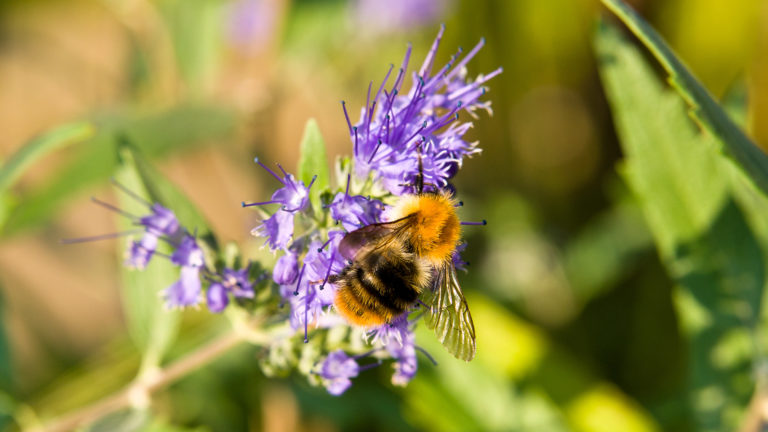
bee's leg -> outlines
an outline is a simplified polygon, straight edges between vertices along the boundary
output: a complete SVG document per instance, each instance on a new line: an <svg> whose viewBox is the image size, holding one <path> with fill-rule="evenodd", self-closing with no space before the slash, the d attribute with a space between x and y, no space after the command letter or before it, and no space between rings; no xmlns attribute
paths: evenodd
<svg viewBox="0 0 768 432"><path fill-rule="evenodd" d="M416 190L420 196L423 192L424 184L423 165L422 158L421 143L418 143L416 148L418 159L418 173L416 177Z"/></svg>

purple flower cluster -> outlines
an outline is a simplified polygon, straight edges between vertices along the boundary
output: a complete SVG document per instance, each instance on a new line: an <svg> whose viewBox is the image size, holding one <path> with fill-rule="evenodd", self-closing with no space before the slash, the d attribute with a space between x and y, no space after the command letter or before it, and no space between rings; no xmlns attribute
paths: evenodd
<svg viewBox="0 0 768 432"><path fill-rule="evenodd" d="M253 160L280 182L284 186L274 191L270 201L250 203L242 203L243 207L268 205L269 204L280 204L281 206L275 213L252 230L253 235L267 238L267 244L272 251L285 249L293 236L294 226L294 217L297 212L302 212L308 208L309 200L309 190L314 182L315 178L306 187L302 181L297 181L293 175L289 174L278 164L283 176L279 176L256 158Z"/></svg>
<svg viewBox="0 0 768 432"><path fill-rule="evenodd" d="M261 206L279 204L279 208L253 230L253 234L264 237L271 251L281 253L273 270L273 280L278 286L283 305L289 306L288 319L291 327L298 332L303 330L305 344L309 341L309 333L336 326L344 322L332 309L337 288L328 279L341 272L348 263L349 251L341 252L338 247L346 233L382 221L386 213L388 196L373 198L367 194L385 190L395 196L418 192L417 179L420 173L426 190L440 190L452 187L449 182L460 169L464 159L480 152L476 144L467 142L463 137L472 124L458 121L460 112L465 111L472 115L478 109L490 110L490 103L479 101L485 92L482 84L499 73L501 69L473 80L467 80L465 66L483 45L482 41L461 59L456 54L449 64L432 74L433 63L444 30L442 27L419 71L412 74L413 85L408 92L401 93L411 52L410 46L392 86L386 88L392 72L392 67L374 95L368 89L368 100L358 123L353 126L343 104L344 112L354 146L353 168L347 176L344 190L323 191L326 198L323 207L312 209L308 197L312 182L306 186L279 166L282 176L256 161L283 185L273 194L270 201L246 204L242 206ZM384 359L392 359L393 368L392 383L404 386L416 375L417 365L414 325L406 313L386 325L364 329L372 351L353 357L343 350L334 350L314 370L331 394L340 395L351 385L351 379L367 368L377 366ZM458 269L467 265L460 257L462 247L457 248L453 261ZM365 356L375 356L379 361L360 367L357 362Z"/></svg>
<svg viewBox="0 0 768 432"><path fill-rule="evenodd" d="M199 245L197 239L182 228L174 213L158 203L153 203L150 208L151 214L138 218L137 223L145 229L141 240L130 242L127 252L126 265L140 270L144 269L152 257L159 254L156 250L162 238L173 250L170 256L162 255L180 268L180 278L161 293L168 308L182 308L197 305L202 299L203 281L209 282L207 296L207 307L213 312L218 313L223 311L229 303L229 295L241 298L250 298L254 297L253 282L248 279L248 268L239 270L225 269L220 273L212 272L206 265L203 251Z"/></svg>
<svg viewBox="0 0 768 432"><path fill-rule="evenodd" d="M450 62L433 74L433 64L444 30L442 26L419 72L412 72L412 86L408 92L403 93L402 89L411 53L409 45L402 66L389 90L385 89L394 68L390 68L375 94L371 95L372 85L369 85L366 105L361 111L360 120L353 126L342 102L349 130L354 147L355 172L358 177L366 178L372 173L388 191L396 195L415 192L415 180L421 169L424 184L433 189L449 189L449 181L461 168L464 158L480 152L476 144L468 142L462 138L473 123L459 121L460 111L466 111L472 116L477 109L484 109L490 112L490 102L479 101L486 91L483 84L501 72L501 68L472 80L467 79L465 66L484 45L482 40L466 55L461 59L461 50L453 56Z"/></svg>
<svg viewBox="0 0 768 432"><path fill-rule="evenodd" d="M393 367L392 384L402 386L407 385L417 372L417 364L415 338L412 326L405 313L389 324L372 329L368 334L372 336L371 343L382 346L355 357L349 357L345 352L338 350L328 355L325 360L320 363L318 375L323 379L323 383L330 394L339 395L351 386L351 378L356 377L360 371L373 367L378 366L380 362L361 367L357 364L357 360L384 352L393 360Z"/></svg>

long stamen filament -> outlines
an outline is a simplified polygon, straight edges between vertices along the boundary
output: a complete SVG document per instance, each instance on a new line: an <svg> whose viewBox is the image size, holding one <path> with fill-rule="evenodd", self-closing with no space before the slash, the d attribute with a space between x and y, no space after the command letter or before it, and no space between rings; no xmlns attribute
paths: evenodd
<svg viewBox="0 0 768 432"><path fill-rule="evenodd" d="M285 184L285 181L276 174L276 173L261 162L258 157L254 157L254 162L258 164L269 173L279 181L283 184Z"/></svg>

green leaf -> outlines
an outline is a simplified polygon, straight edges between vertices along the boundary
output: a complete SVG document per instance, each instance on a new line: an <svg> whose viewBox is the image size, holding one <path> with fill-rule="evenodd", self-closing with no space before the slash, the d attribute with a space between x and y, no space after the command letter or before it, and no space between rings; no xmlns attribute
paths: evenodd
<svg viewBox="0 0 768 432"><path fill-rule="evenodd" d="M124 286L123 298L126 316L131 335L144 355L142 370L158 366L176 336L178 319L178 313L166 311L160 292L179 278L179 269L168 260L156 258L142 271L128 269L122 266ZM201 240L201 246L206 254L206 262L214 263L217 251L217 241L204 218L190 201L167 180L160 175L144 160L132 144L123 138L118 148L118 156L120 168L116 177L120 184L141 197L146 202L138 200L128 194L121 194L122 199L120 207L132 214L140 215L147 213L147 202L158 203L174 212L183 228L194 234ZM166 254L173 253L168 246L164 244L157 249ZM123 220L124 229L135 227L132 222ZM131 241L129 237L122 246L126 251Z"/></svg>
<svg viewBox="0 0 768 432"><path fill-rule="evenodd" d="M207 221L195 205L174 185L154 169L141 155L140 151L129 141L123 138L118 146L118 154L122 165L128 164L134 167L151 202L157 202L173 211L176 215L181 225L192 234L203 240L212 251L218 252L218 243Z"/></svg>
<svg viewBox="0 0 768 432"><path fill-rule="evenodd" d="M723 152L731 158L742 169L761 191L764 195L768 195L768 156L750 140L747 136L725 112L701 83L695 78L675 55L658 33L629 6L621 0L601 0L604 5L619 17L647 48L669 75L670 83L686 101L695 119L719 140Z"/></svg>
<svg viewBox="0 0 768 432"><path fill-rule="evenodd" d="M685 101L672 90L664 87L638 49L626 40L615 27L604 24L597 31L596 42L601 76L614 116L614 120L626 158L622 172L640 204L668 272L676 281L676 306L690 350L687 389L679 397L686 398L693 412L691 417L701 430L733 430L738 426L740 413L747 405L751 392L752 331L757 322L765 276L765 256L743 212L734 199L728 167L719 153L715 137L698 129L687 115Z"/></svg>
<svg viewBox="0 0 768 432"><path fill-rule="evenodd" d="M41 157L59 148L86 140L93 136L95 132L94 126L89 122L78 122L61 126L38 137L34 138L24 145L5 162L0 169L0 195L8 188L23 174L26 169Z"/></svg>
<svg viewBox="0 0 768 432"><path fill-rule="evenodd" d="M226 110L214 107L187 105L161 112L150 114L125 113L98 120L98 133L81 145L78 153L72 161L50 176L50 181L38 189L28 192L9 213L5 224L1 227L3 235L10 235L45 223L56 214L56 210L72 196L95 182L103 181L114 174L117 164L115 153L119 136L127 136L147 158L161 157L171 152L189 148L229 134L233 127L233 114Z"/></svg>
<svg viewBox="0 0 768 432"><path fill-rule="evenodd" d="M588 225L568 244L564 254L564 267L577 299L583 304L613 286L636 266L636 261L653 247L652 239L643 219L642 214L635 200L623 199L603 214L599 215Z"/></svg>
<svg viewBox="0 0 768 432"><path fill-rule="evenodd" d="M167 259L155 257L144 270L129 269L121 263L122 289L122 304L129 333L134 342L143 355L142 364L142 371L148 370L161 364L163 358L176 336L178 328L179 313L166 310L160 293L179 278L179 270ZM125 151L121 156L120 168L115 175L116 181L146 201L154 201L136 163L131 152ZM138 215L147 214L148 210L146 204L126 194L120 194L119 207L129 213ZM134 240L138 240L140 233L133 237L128 237L120 243L118 256L122 258ZM137 228L133 222L119 216L119 226L121 231ZM161 243L158 248L159 252L168 254L172 252L167 244Z"/></svg>
<svg viewBox="0 0 768 432"><path fill-rule="evenodd" d="M222 50L222 37L225 33L223 26L227 21L225 16L227 3L219 0L166 0L157 3L165 22L165 26L170 34L179 71L185 81L190 92L202 94L209 85L218 65Z"/></svg>
<svg viewBox="0 0 768 432"><path fill-rule="evenodd" d="M298 168L298 177L306 186L311 182L314 176L317 176L313 185L310 191L310 199L314 208L319 210L320 206L320 194L329 187L329 170L327 160L325 143L315 119L309 119L306 123L300 149L300 156Z"/></svg>
<svg viewBox="0 0 768 432"><path fill-rule="evenodd" d="M0 395L3 392L13 393L15 386L15 376L12 358L11 346L5 326L6 304L4 296L0 294Z"/></svg>

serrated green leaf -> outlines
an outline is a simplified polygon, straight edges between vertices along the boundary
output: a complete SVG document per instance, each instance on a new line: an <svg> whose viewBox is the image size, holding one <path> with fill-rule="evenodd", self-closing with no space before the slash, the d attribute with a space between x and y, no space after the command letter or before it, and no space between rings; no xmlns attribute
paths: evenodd
<svg viewBox="0 0 768 432"><path fill-rule="evenodd" d="M306 123L300 149L300 156L297 174L299 179L307 185L311 182L314 176L317 176L313 185L310 191L310 199L313 206L316 210L320 208L320 194L329 187L329 170L327 160L326 149L324 140L315 119L309 119Z"/></svg>
<svg viewBox="0 0 768 432"><path fill-rule="evenodd" d="M60 126L53 130L31 140L25 144L0 167L0 195L12 185L24 172L28 167L41 157L59 148L87 140L95 134L95 127L89 122L78 122Z"/></svg>
<svg viewBox="0 0 768 432"><path fill-rule="evenodd" d="M672 90L664 87L640 52L613 27L603 24L597 31L596 42L601 76L626 158L623 172L642 208L668 272L677 281L676 306L690 349L688 387L684 396L693 412L692 418L701 431L732 430L737 427L741 411L746 407L752 390L750 374L751 370L752 346L745 348L739 341L748 340L759 316L762 289L765 284L764 254L742 211L734 200L728 167L719 153L715 137L699 130L687 115L685 101Z"/></svg>
<svg viewBox="0 0 768 432"><path fill-rule="evenodd" d="M171 152L189 148L230 133L234 124L232 113L221 108L188 105L149 115L128 113L101 119L95 122L98 126L98 133L90 139L83 143L78 153L71 162L50 176L50 181L41 187L26 194L11 211L2 229L2 235L11 235L25 229L43 224L56 214L56 209L72 196L91 184L108 179L114 172L117 165L115 154L118 136L127 136L147 158L160 157Z"/></svg>
<svg viewBox="0 0 768 432"><path fill-rule="evenodd" d="M615 14L638 38L649 50L669 75L670 83L687 102L693 116L698 122L718 139L722 150L728 156L741 168L764 195L768 195L768 156L750 140L748 136L730 118L702 84L694 77L655 30L629 6L621 0L601 0L603 4Z"/></svg>

